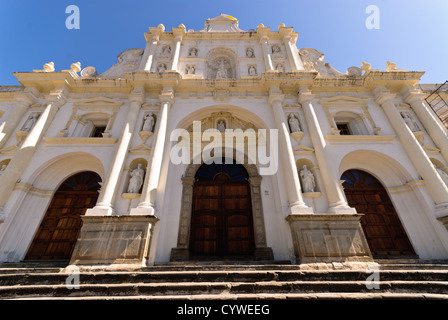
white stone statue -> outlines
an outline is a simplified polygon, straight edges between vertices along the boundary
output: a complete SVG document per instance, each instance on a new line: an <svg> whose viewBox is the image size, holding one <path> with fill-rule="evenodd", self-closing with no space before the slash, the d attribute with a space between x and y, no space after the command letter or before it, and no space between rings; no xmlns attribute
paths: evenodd
<svg viewBox="0 0 448 320"><path fill-rule="evenodd" d="M158 67L158 73L163 73L167 68L166 64L159 64Z"/></svg>
<svg viewBox="0 0 448 320"><path fill-rule="evenodd" d="M223 132L225 132L226 128L226 124L225 123L223 120L220 120L217 125L217 127L218 131Z"/></svg>
<svg viewBox="0 0 448 320"><path fill-rule="evenodd" d="M220 62L219 68L216 74L216 79L226 79L227 77L227 71L224 64L224 59L221 59Z"/></svg>
<svg viewBox="0 0 448 320"><path fill-rule="evenodd" d="M144 125L143 123L142 131L146 131L153 132L155 122L154 115L152 114L147 114L144 118Z"/></svg>
<svg viewBox="0 0 448 320"><path fill-rule="evenodd" d="M256 75L257 73L255 66L251 65L250 67L249 65L248 71L249 75Z"/></svg>
<svg viewBox="0 0 448 320"><path fill-rule="evenodd" d="M246 57L249 58L254 58L255 56L254 57L254 52L253 48L250 47L246 49Z"/></svg>
<svg viewBox="0 0 448 320"><path fill-rule="evenodd" d="M278 63L276 66L276 70L280 72L284 72L284 68L282 64Z"/></svg>
<svg viewBox="0 0 448 320"><path fill-rule="evenodd" d="M277 45L273 45L272 48L272 52L273 54L277 54L281 52L281 50L279 46Z"/></svg>
<svg viewBox="0 0 448 320"><path fill-rule="evenodd" d="M195 65L187 65L186 70L186 74L195 74Z"/></svg>
<svg viewBox="0 0 448 320"><path fill-rule="evenodd" d="M198 52L197 48L193 47L192 47L189 52L189 56L193 57L197 57L197 52Z"/></svg>
<svg viewBox="0 0 448 320"><path fill-rule="evenodd" d="M289 119L289 124L291 132L291 133L296 132L300 132L301 130L301 128L298 119L292 114L290 114Z"/></svg>
<svg viewBox="0 0 448 320"><path fill-rule="evenodd" d="M36 112L29 117L29 118L22 129L22 131L26 131L27 132L31 131L31 130L37 121L37 120L39 116Z"/></svg>
<svg viewBox="0 0 448 320"><path fill-rule="evenodd" d="M407 113L401 113L402 116L405 122L409 128L412 132L420 131L420 129L415 120Z"/></svg>
<svg viewBox="0 0 448 320"><path fill-rule="evenodd" d="M127 192L130 193L139 193L139 191L143 183L144 174L145 174L144 170L140 167L143 166L139 163L136 169L133 170L130 174L131 178L130 178L128 187Z"/></svg>
<svg viewBox="0 0 448 320"><path fill-rule="evenodd" d="M303 165L303 169L300 171L300 175L302 182L302 186L305 193L312 192L314 192L315 188L315 181L313 173L308 169L306 165Z"/></svg>
<svg viewBox="0 0 448 320"><path fill-rule="evenodd" d="M171 54L171 47L169 46L164 46L162 49L162 54Z"/></svg>

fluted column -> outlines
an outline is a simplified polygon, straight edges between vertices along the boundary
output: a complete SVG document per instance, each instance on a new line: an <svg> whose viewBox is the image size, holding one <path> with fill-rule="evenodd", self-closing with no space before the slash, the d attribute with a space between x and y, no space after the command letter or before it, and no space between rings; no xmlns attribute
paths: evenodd
<svg viewBox="0 0 448 320"><path fill-rule="evenodd" d="M425 94L419 90L411 88L411 89L408 88L403 92L404 96L404 102L408 103L414 111L417 116L425 128L427 132L433 141L440 150L443 157L448 162L448 137L447 130L437 120L433 111L428 108L423 100L425 96Z"/></svg>
<svg viewBox="0 0 448 320"><path fill-rule="evenodd" d="M177 28L173 28L174 40L174 54L173 52L172 60L170 66L167 71L172 72L177 72L178 64L179 60L180 50L182 42L183 35L186 33L185 29L186 29L184 25L182 24Z"/></svg>
<svg viewBox="0 0 448 320"><path fill-rule="evenodd" d="M4 122L0 124L0 149L3 147L15 130L29 107L36 101L36 97L30 93L25 93L17 97L17 103L12 111L8 113L8 118Z"/></svg>
<svg viewBox="0 0 448 320"><path fill-rule="evenodd" d="M268 44L268 40L267 36L262 36L260 40L262 47L263 54L265 67L266 71L272 71L274 70L271 56L270 49Z"/></svg>
<svg viewBox="0 0 448 320"><path fill-rule="evenodd" d="M312 103L314 96L308 89L300 89L298 100L301 104L314 149L316 157L321 174L329 204L328 213L355 214L356 210L348 206L343 190L339 182L340 178L338 172L337 172L329 166L327 159L331 159L331 155L326 146L325 138L324 137Z"/></svg>
<svg viewBox="0 0 448 320"><path fill-rule="evenodd" d="M62 90L53 90L47 98L49 101L41 115L16 152L14 156L9 163L5 171L1 174L0 179L1 192L0 193L0 220L7 214L4 210L4 207L13 190L18 179L20 178L32 159L35 152L45 133L52 122L57 112L66 100L63 94Z"/></svg>
<svg viewBox="0 0 448 320"><path fill-rule="evenodd" d="M374 92L376 96L376 101L383 109L386 115L399 138L402 146L405 150L409 158L417 171L424 181L429 194L435 203L436 209L436 217L439 218L448 215L448 189L441 178L438 174L429 158L411 131L405 123L395 105L394 100L396 96L386 91L385 88L377 88Z"/></svg>
<svg viewBox="0 0 448 320"><path fill-rule="evenodd" d="M159 96L161 103L161 107L157 121L158 123L155 135L155 141L151 153L151 158L149 159L142 191L141 200L137 208L132 208L130 214L133 215L155 215L155 205L162 163L166 138L169 113L170 108L174 101L173 91L169 89L163 91Z"/></svg>
<svg viewBox="0 0 448 320"><path fill-rule="evenodd" d="M141 70L150 71L155 53L158 45L159 40L159 36L157 35L153 35L147 43L141 62L139 69Z"/></svg>
<svg viewBox="0 0 448 320"><path fill-rule="evenodd" d="M86 215L106 216L111 215L114 213L113 205L117 191L119 178L123 170L131 140L138 117L141 106L144 101L144 93L143 89L137 89L129 96L130 106L117 148L114 158L100 193L95 207L87 210Z"/></svg>
<svg viewBox="0 0 448 320"><path fill-rule="evenodd" d="M303 67L300 66L297 60L297 58L293 51L293 48L291 42L291 36L287 35L286 34L283 38L283 40L286 50L290 67L292 72L299 71L301 68L303 71Z"/></svg>
<svg viewBox="0 0 448 320"><path fill-rule="evenodd" d="M283 110L282 103L284 96L278 89L271 89L269 101L272 107L275 123L278 130L279 148L281 166L286 183L287 198L288 198L290 209L290 213L294 214L297 213L312 213L313 209L307 206L303 200L301 188L290 138L287 121Z"/></svg>

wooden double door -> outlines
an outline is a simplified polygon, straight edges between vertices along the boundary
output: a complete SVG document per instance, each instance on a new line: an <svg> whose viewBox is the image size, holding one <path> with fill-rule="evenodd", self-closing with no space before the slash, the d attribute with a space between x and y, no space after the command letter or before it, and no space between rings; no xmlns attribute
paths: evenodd
<svg viewBox="0 0 448 320"><path fill-rule="evenodd" d="M97 201L100 178L96 173L90 172L83 172L67 179L55 193L30 247L24 260L69 260L77 240L82 224L81 216L83 216L88 208L94 207Z"/></svg>
<svg viewBox="0 0 448 320"><path fill-rule="evenodd" d="M194 186L192 209L190 237L190 253L193 258L248 258L253 256L254 250L254 236L252 210L250 191L250 185L248 181L197 181Z"/></svg>
<svg viewBox="0 0 448 320"><path fill-rule="evenodd" d="M383 258L405 256L414 256L415 252L389 196L386 190L378 180L368 173L360 170L349 170L344 173L341 179L346 181L343 184L345 193L349 206L354 207L358 213L364 214L361 220L361 225L373 256L379 258Z"/></svg>

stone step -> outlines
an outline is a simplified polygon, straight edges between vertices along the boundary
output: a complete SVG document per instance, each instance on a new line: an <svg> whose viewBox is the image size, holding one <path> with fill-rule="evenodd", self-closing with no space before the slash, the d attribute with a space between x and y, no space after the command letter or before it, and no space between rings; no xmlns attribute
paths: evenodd
<svg viewBox="0 0 448 320"><path fill-rule="evenodd" d="M204 283L149 283L127 284L80 284L78 289L70 289L63 285L46 285L4 286L0 287L0 297L6 298L21 297L64 297L99 296L130 296L193 295L211 295L260 294L284 294L299 293L303 294L318 293L372 293L372 289L367 289L365 281L292 281L290 282L280 282L230 283L226 282ZM418 281L414 282L404 281L381 281L378 289L373 292L396 293L448 294L448 282Z"/></svg>
<svg viewBox="0 0 448 320"><path fill-rule="evenodd" d="M244 271L157 271L113 272L80 272L79 275L80 282L84 284L149 283L216 282L248 282L271 281L281 282L292 281L302 281L306 282L321 281L365 281L372 272L343 270L319 271L271 270L270 271L258 270L246 270ZM0 274L0 286L28 285L32 284L37 285L51 285L64 284L66 280L72 273L61 271L57 273L23 272L16 271L9 274ZM448 274L447 270L385 270L379 272L380 281L448 281Z"/></svg>

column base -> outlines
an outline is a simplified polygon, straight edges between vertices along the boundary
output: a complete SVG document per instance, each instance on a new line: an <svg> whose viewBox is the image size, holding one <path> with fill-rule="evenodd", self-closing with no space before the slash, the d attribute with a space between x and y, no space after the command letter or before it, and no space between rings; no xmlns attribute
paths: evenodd
<svg viewBox="0 0 448 320"><path fill-rule="evenodd" d="M86 210L85 216L111 216L115 214L114 209L110 206L96 206L94 207Z"/></svg>
<svg viewBox="0 0 448 320"><path fill-rule="evenodd" d="M435 215L437 219L447 217L448 215L448 205L447 203L444 203L436 205L435 210Z"/></svg>
<svg viewBox="0 0 448 320"><path fill-rule="evenodd" d="M289 212L291 216L292 215L311 214L315 213L312 207L308 207L304 205L294 205L289 208Z"/></svg>
<svg viewBox="0 0 448 320"><path fill-rule="evenodd" d="M290 215L285 219L289 222L292 234L295 255L298 263L330 262L368 261L373 261L373 259L360 223L361 214L352 215L332 214L319 214L303 215L298 215Z"/></svg>
<svg viewBox="0 0 448 320"><path fill-rule="evenodd" d="M152 216L82 216L83 225L72 255L70 263L75 265L112 264L135 264L145 266L148 258L153 228L158 219Z"/></svg>
<svg viewBox="0 0 448 320"><path fill-rule="evenodd" d="M171 262L180 261L189 261L190 257L190 252L188 248L173 248L171 249L170 260Z"/></svg>
<svg viewBox="0 0 448 320"><path fill-rule="evenodd" d="M335 207L331 207L328 209L328 213L335 214L348 214L346 215L353 214L357 214L357 213L356 209L348 206L333 206Z"/></svg>
<svg viewBox="0 0 448 320"><path fill-rule="evenodd" d="M130 213L131 216L155 216L155 208L150 206L143 206L141 207L131 208Z"/></svg>

